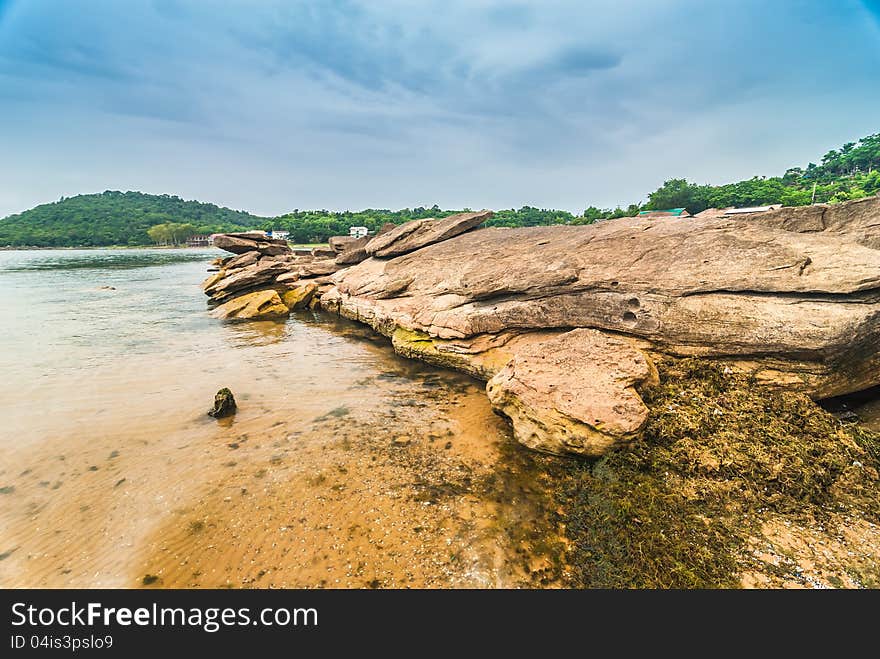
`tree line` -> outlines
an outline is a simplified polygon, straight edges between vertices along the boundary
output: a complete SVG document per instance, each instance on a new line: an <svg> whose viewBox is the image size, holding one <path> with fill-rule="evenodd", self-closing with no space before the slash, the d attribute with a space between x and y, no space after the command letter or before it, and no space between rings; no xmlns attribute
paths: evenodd
<svg viewBox="0 0 880 659"><path fill-rule="evenodd" d="M325 210L315 211L304 211L296 210L264 223L259 228L266 230L285 230L290 232L289 241L304 244L326 242L331 235L348 235L350 226L365 226L371 232L375 232L387 223L400 224L414 219L441 218L457 213L471 211L472 209L443 210L436 205L431 207L408 208L395 211L384 209L370 209L354 212L350 211L334 212ZM576 219L575 215L566 211L542 209L526 206L517 210L513 209L496 211L493 218L486 222L486 226L498 226L517 227L556 224L570 224Z"/></svg>
<svg viewBox="0 0 880 659"><path fill-rule="evenodd" d="M184 244L196 231L195 225L188 223L169 223L156 224L147 230L147 234L151 240L160 245L172 245L176 246Z"/></svg>
<svg viewBox="0 0 880 659"><path fill-rule="evenodd" d="M880 193L880 134L874 134L825 153L820 164L809 163L806 168L794 167L787 170L782 177L755 177L734 183L716 186L695 184L683 179L669 179L657 190L649 194L645 209L685 208L693 214L709 208L743 207L776 204L799 206L814 203L833 203L865 197Z"/></svg>
<svg viewBox="0 0 880 659"><path fill-rule="evenodd" d="M61 199L0 220L0 246L85 246L181 244L191 235L256 229L289 231L290 241L297 243L320 243L335 235L347 235L350 226L366 226L372 233L387 223L399 224L414 219L433 217L439 218L471 209L444 210L437 205L396 210L370 209L359 211L295 210L277 217L269 218L169 195L151 195L138 192L106 192ZM819 164L790 168L781 176L769 177L761 176L722 185L697 184L682 178L672 178L647 196L647 201L611 208L588 207L580 214L529 206L496 211L488 226L521 227L556 224L588 224L605 219L637 215L640 211L680 208L696 213L711 207L721 208L779 204L794 206L856 199L880 192L880 136L879 132L825 153Z"/></svg>

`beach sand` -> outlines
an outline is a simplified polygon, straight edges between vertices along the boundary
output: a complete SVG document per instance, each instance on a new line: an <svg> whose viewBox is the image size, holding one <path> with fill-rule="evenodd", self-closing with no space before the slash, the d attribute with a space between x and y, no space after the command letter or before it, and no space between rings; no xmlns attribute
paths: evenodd
<svg viewBox="0 0 880 659"><path fill-rule="evenodd" d="M492 413L480 384L459 375L416 366L409 374L393 370L401 364L383 345L367 345L373 357L387 358L389 370L360 377L335 397L306 390L298 401L295 392L262 388L265 397L241 396L235 418L216 421L198 410L153 415L126 413L122 391L118 402L81 390L70 405L82 414L80 421L50 414L34 425L44 437L3 451L2 536L0 582L4 587L333 587L348 588L553 586L560 581L562 540L555 513L544 508L537 457L513 442L506 422ZM138 389L169 392L167 367L131 364L140 373ZM206 384L192 376L164 397L162 406L172 408L194 398ZM239 378L254 376L244 363Z"/></svg>

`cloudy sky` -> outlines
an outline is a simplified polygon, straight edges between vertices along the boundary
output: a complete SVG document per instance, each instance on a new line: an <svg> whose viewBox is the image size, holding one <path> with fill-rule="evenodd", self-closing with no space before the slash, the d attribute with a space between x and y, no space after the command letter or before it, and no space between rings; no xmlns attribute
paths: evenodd
<svg viewBox="0 0 880 659"><path fill-rule="evenodd" d="M269 215L297 208L395 208L419 206L510 208L526 204L580 211L588 205L610 206L638 201L669 177L719 183L759 174L780 174L789 165L803 165L846 141L880 131L880 0L549 0L513 2L490 0L0 0L0 217L63 196L114 189L176 194Z"/></svg>

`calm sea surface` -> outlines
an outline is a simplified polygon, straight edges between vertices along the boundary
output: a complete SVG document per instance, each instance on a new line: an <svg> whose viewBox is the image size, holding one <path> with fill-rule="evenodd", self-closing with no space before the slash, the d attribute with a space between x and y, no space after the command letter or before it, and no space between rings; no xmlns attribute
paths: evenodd
<svg viewBox="0 0 880 659"><path fill-rule="evenodd" d="M167 416L201 417L219 386L231 386L240 398L261 397L268 386L273 402L280 396L317 411L329 404L376 402L370 392L345 393L353 380L375 369L382 373L390 367L421 370L364 339L370 334L357 326L312 314L303 314L286 322L222 323L208 316L205 296L199 286L212 259L225 253L215 250L126 249L116 250L0 251L0 398L3 402L3 443L20 446L70 432L100 432L100 422L124 420L128 427Z"/></svg>

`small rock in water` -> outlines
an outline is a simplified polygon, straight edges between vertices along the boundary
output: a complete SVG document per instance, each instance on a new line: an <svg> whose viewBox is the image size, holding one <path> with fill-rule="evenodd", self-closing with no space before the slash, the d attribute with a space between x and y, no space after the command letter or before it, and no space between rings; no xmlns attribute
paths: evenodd
<svg viewBox="0 0 880 659"><path fill-rule="evenodd" d="M215 397L213 408L207 413L214 418L222 418L234 414L237 407L234 397L230 389L224 387L218 391Z"/></svg>

